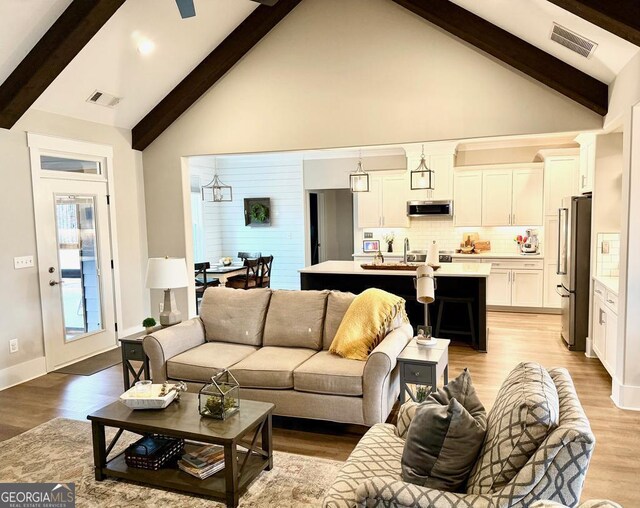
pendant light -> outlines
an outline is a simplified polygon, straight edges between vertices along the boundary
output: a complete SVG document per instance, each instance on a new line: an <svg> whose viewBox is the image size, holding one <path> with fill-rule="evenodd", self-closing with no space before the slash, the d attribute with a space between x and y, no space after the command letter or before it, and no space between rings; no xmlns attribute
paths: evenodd
<svg viewBox="0 0 640 508"><path fill-rule="evenodd" d="M435 172L427 167L424 151L424 145L422 145L422 151L420 163L418 167L411 171L411 190L427 190L428 197L431 197L434 189L435 177Z"/></svg>
<svg viewBox="0 0 640 508"><path fill-rule="evenodd" d="M214 159L214 175L213 180L201 188L202 200L208 202L232 202L232 187L221 182L217 174L217 170L216 159Z"/></svg>
<svg viewBox="0 0 640 508"><path fill-rule="evenodd" d="M349 175L350 187L351 192L369 192L369 175L363 170L361 153L360 153L357 170Z"/></svg>

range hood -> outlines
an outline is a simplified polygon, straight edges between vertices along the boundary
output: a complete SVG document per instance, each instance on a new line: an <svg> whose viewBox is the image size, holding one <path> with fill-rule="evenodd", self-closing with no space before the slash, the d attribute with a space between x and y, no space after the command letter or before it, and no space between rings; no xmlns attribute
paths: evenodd
<svg viewBox="0 0 640 508"><path fill-rule="evenodd" d="M432 218L453 217L453 200L432 200L430 201L407 201L407 216L411 217Z"/></svg>

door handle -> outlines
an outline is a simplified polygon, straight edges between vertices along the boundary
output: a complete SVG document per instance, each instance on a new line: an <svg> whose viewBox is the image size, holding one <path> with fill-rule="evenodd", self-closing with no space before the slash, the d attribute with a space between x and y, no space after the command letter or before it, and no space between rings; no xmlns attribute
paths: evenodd
<svg viewBox="0 0 640 508"><path fill-rule="evenodd" d="M568 294L564 294L560 292L561 287L563 290L564 288L562 284L560 284L556 286L556 293L563 298L568 298L570 297L570 293Z"/></svg>
<svg viewBox="0 0 640 508"><path fill-rule="evenodd" d="M49 285L53 287L54 286L63 284L63 281L58 281L50 280L49 283Z"/></svg>

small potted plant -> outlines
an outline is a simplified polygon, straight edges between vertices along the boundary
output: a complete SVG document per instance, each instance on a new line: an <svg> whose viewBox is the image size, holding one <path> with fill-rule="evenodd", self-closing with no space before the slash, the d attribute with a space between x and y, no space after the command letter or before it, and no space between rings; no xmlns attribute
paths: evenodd
<svg viewBox="0 0 640 508"><path fill-rule="evenodd" d="M144 319L142 323L142 326L146 328L145 329L147 333L151 333L153 329L157 324L154 318L153 317L149 317L145 319Z"/></svg>

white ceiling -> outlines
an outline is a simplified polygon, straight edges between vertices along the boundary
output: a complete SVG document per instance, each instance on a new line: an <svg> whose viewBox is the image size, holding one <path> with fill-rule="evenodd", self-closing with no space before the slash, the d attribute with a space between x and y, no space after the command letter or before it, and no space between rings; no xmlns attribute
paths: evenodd
<svg viewBox="0 0 640 508"><path fill-rule="evenodd" d="M130 129L163 98L259 5L249 0L195 0L197 16L182 20L174 0L136 0L126 2L49 87L35 103L34 108L73 117ZM96 89L124 98L116 108L109 108L89 103L85 101ZM138 34L155 42L155 51L145 57L137 51L136 38Z"/></svg>
<svg viewBox="0 0 640 508"><path fill-rule="evenodd" d="M130 0L125 3L34 104L34 108L100 123L131 129L244 19L259 5L251 0L195 0L197 16L186 20L180 18L175 0ZM453 0L454 2L598 79L610 83L639 48L593 25L545 0ZM70 3L71 0L0 0L0 83L4 80ZM549 40L549 34L553 20L600 44L593 56L588 60ZM87 103L85 99L97 89L123 98L122 102L114 109ZM137 53L134 33L149 38L155 43L155 51L147 57Z"/></svg>
<svg viewBox="0 0 640 508"><path fill-rule="evenodd" d="M605 83L610 84L619 72L640 49L636 46L594 25L546 0L451 0L451 1L552 55ZM550 40L550 33L554 21L598 44L597 48L589 60Z"/></svg>

